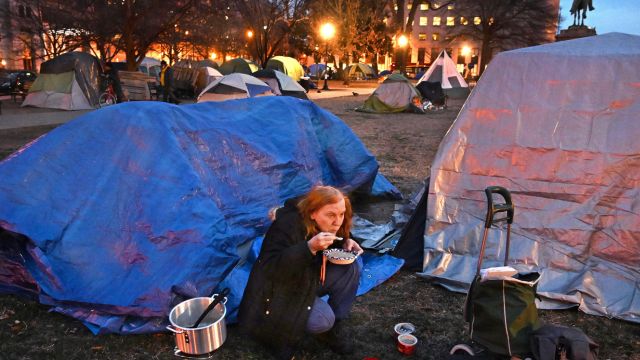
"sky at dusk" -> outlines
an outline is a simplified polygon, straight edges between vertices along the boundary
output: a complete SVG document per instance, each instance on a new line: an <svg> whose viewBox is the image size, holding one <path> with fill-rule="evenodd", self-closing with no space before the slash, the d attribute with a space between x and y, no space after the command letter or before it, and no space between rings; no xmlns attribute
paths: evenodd
<svg viewBox="0 0 640 360"><path fill-rule="evenodd" d="M590 27L595 27L597 34L602 34L612 32L619 32L637 35L640 35L640 0L592 0L595 10L591 12L587 12L587 17L584 24ZM565 20L560 25L560 29L564 29L573 24L573 17L569 12L572 4L572 0L560 0L561 14Z"/></svg>

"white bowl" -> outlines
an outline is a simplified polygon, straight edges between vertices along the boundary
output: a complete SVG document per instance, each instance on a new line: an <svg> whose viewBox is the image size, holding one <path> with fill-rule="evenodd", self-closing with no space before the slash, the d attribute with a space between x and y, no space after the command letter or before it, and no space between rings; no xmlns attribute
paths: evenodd
<svg viewBox="0 0 640 360"><path fill-rule="evenodd" d="M352 252L342 249L334 248L332 249L327 249L323 251L323 255L327 257L328 261L334 264L343 265L351 264L357 259L358 255Z"/></svg>

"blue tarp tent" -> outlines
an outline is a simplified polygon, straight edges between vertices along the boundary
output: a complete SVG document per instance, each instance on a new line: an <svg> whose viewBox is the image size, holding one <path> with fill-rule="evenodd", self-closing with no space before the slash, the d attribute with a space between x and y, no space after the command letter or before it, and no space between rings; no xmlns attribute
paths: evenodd
<svg viewBox="0 0 640 360"><path fill-rule="evenodd" d="M163 330L169 310L182 300L196 296L206 296L226 285L231 286L230 313L242 294L244 286L242 269L250 268L252 244L254 249L269 225L266 215L270 207L306 192L316 183L332 184L347 191L370 188L375 179L375 192L398 195L397 190L377 173L377 162L350 129L338 118L310 102L288 97L265 97L181 106L155 102L124 103L95 111L57 128L0 162L0 292L30 294L57 311L80 319L95 333L142 333ZM385 274L374 281L363 282L361 289L365 291L395 272L402 261L388 257L371 259L381 267L367 274Z"/></svg>

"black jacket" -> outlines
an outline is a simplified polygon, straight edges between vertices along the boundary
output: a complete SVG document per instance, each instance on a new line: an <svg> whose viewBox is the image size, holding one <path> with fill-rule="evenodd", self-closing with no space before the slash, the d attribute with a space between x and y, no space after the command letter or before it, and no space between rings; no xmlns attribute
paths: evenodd
<svg viewBox="0 0 640 360"><path fill-rule="evenodd" d="M321 253L313 255L308 247L302 219L294 201L288 200L284 207L278 210L276 219L267 232L258 258L252 269L239 310L239 325L257 340L277 351L285 347L294 347L304 334L306 325L319 283Z"/></svg>

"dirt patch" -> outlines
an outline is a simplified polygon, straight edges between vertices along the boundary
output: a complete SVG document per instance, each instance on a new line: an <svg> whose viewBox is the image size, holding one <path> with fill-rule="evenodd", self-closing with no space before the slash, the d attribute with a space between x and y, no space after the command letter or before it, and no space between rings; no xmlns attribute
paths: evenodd
<svg viewBox="0 0 640 360"><path fill-rule="evenodd" d="M352 313L353 337L358 349L352 359L371 357L382 359L405 359L395 350L392 327L396 322L406 321L416 324L419 342L414 359L444 359L452 345L462 342L468 342L467 327L462 318L462 309L465 296L432 285L410 272L401 271L383 284L357 299ZM79 321L48 311L48 307L33 301L6 295L0 297L0 359L173 359L173 337L169 334L119 336L115 335L93 336ZM342 98L315 100L319 105L335 114L348 124L378 160L381 172L406 195L418 189L429 174L431 163L441 140L462 106L462 101L449 101L449 109L425 114L393 114L383 115L360 113L352 110L364 102L366 96L351 96ZM623 359L640 360L640 325L583 314L575 310L559 311L539 311L544 322L579 327L600 343L600 359ZM215 354L215 359L264 359L270 356L258 344L242 339L234 326L229 326L227 343ZM55 125L13 130L0 130L0 158L4 158L26 143L51 130ZM359 210L370 220L381 222L388 220L394 205L393 201L383 201L359 206ZM334 359L335 355L309 338L299 359Z"/></svg>

